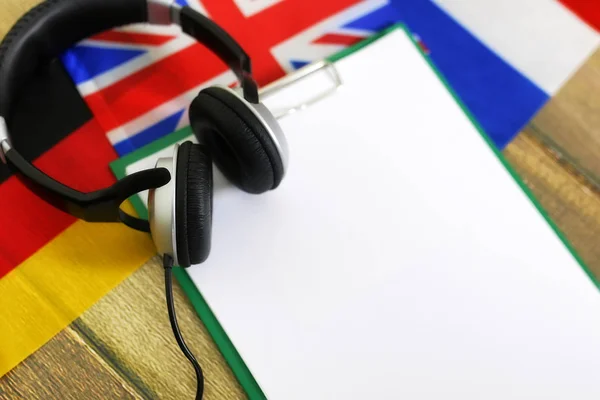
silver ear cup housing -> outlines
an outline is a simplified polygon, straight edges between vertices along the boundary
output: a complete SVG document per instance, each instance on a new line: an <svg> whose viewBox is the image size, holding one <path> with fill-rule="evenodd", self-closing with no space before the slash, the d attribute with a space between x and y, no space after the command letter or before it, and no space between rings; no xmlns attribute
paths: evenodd
<svg viewBox="0 0 600 400"><path fill-rule="evenodd" d="M153 240L158 252L162 256L168 253L173 259L175 265L178 265L175 210L176 204L176 182L177 158L179 146L176 144L172 158L160 158L156 164L156 168L164 168L168 170L171 175L171 179L167 185L149 191L148 204L150 229Z"/></svg>
<svg viewBox="0 0 600 400"><path fill-rule="evenodd" d="M218 85L218 87L228 91L237 96L240 100L257 118L266 129L280 155L283 166L283 178L286 175L289 163L289 150L287 140L283 131L277 120L268 108L264 104L260 103L255 104L246 101L243 95L243 88L238 88L232 89L226 86Z"/></svg>
<svg viewBox="0 0 600 400"><path fill-rule="evenodd" d="M10 148L10 144L8 134L8 130L5 119L0 116L0 161L5 164L7 163L5 156L5 154Z"/></svg>
<svg viewBox="0 0 600 400"><path fill-rule="evenodd" d="M148 16L148 23L155 25L169 25L173 23L179 24L179 14L181 6L173 0L147 0Z"/></svg>

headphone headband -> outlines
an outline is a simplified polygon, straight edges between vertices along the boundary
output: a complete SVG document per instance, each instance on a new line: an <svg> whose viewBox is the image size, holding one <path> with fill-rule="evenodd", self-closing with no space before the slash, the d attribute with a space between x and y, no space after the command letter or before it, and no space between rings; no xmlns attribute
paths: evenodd
<svg viewBox="0 0 600 400"><path fill-rule="evenodd" d="M25 160L10 144L9 135L11 108L18 91L42 63L56 57L72 45L94 34L113 28L134 23L146 22L154 24L179 24L183 32L199 41L220 58L235 74L242 85L244 97L249 103L258 103L258 88L252 77L250 58L233 38L214 22L187 6L182 7L173 0L46 0L25 14L12 28L0 45L0 159L10 167L30 190L55 207L80 219L91 222L122 222L135 229L150 232L149 222L125 214L120 208L121 203L134 194L146 190L160 187L168 183L172 178L166 169L160 168L134 174L108 188L90 193L81 193L54 180Z"/></svg>
<svg viewBox="0 0 600 400"><path fill-rule="evenodd" d="M46 0L21 17L8 33L0 45L0 115L6 119L10 128L11 110L17 93L35 72L38 67L61 54L74 44L94 34L125 25L144 22L157 25L178 24L184 33L196 39L214 53L234 72L244 91L244 98L251 103L258 103L258 88L252 77L250 58L236 41L217 24L188 6L182 7L173 0Z"/></svg>
<svg viewBox="0 0 600 400"><path fill-rule="evenodd" d="M252 78L250 58L233 38L219 26L211 20L187 6L182 7L173 0L148 0L148 20L149 24L164 25L176 24L180 26L182 31L205 45L215 54L234 72L242 87L244 98L249 102L255 104L259 103L257 83Z"/></svg>
<svg viewBox="0 0 600 400"><path fill-rule="evenodd" d="M250 58L236 41L226 32L219 26L211 20L187 6L181 8L175 3L171 8L173 17L172 22L180 25L182 31L205 45L225 63L235 74L243 90L243 96L246 101L255 104L259 103L258 87L252 76L251 62Z"/></svg>

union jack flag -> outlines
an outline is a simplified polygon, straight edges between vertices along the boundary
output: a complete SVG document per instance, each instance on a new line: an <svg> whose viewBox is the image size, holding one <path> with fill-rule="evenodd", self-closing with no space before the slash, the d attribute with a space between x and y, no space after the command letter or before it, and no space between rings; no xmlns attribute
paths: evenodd
<svg viewBox="0 0 600 400"><path fill-rule="evenodd" d="M177 26L160 27L143 25L133 25L102 33L81 42L63 55L62 60L83 97L119 154L124 155L188 124L187 107L202 88L214 84L231 85L235 80L234 74L203 46L180 32ZM297 68L330 55L365 38L380 29L395 22L394 11L385 0L329 0L317 8L301 0L203 0L177 0L180 4L192 7L215 20L239 41L252 58L255 77L262 86ZM376 21L361 18L378 12Z"/></svg>

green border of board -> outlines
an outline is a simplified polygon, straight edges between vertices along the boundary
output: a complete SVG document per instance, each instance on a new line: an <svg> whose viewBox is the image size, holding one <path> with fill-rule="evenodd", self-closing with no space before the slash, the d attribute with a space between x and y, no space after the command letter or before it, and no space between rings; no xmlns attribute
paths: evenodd
<svg viewBox="0 0 600 400"><path fill-rule="evenodd" d="M552 220L530 190L495 146L471 113L462 102L445 78L435 66L414 39L404 24L398 23L373 36L330 57L328 61L335 62L365 47L394 30L399 29L403 30L411 40L415 47L427 61L429 65L477 130L496 156L532 202L598 289L600 289L600 284L564 235ZM267 398L230 340L216 317L186 271L182 269L176 269L175 274L182 288L189 298L192 304L250 400L262 400ZM127 166L154 153L185 139L192 135L191 129L186 127L115 161L111 163L111 167L117 178L122 179L125 175ZM135 209L142 218L147 218L147 211L140 197L135 195L130 200Z"/></svg>

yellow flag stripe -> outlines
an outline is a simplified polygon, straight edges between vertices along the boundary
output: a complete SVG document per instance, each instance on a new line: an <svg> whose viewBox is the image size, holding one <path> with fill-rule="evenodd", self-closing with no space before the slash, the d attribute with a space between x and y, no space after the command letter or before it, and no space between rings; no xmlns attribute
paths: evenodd
<svg viewBox="0 0 600 400"><path fill-rule="evenodd" d="M108 292L115 287L155 254L155 250L149 235L136 232L119 224L91 224L78 221L20 265L0 280L0 376L4 375L67 326Z"/></svg>

